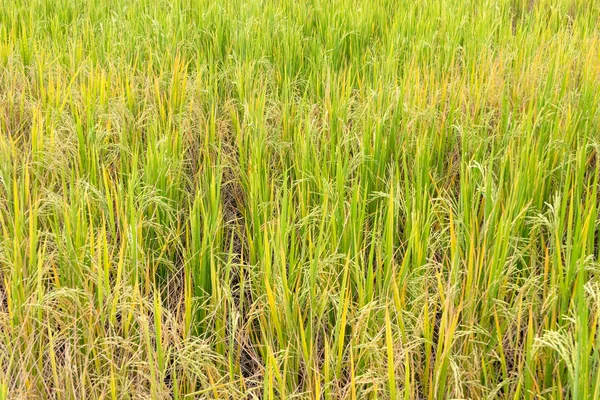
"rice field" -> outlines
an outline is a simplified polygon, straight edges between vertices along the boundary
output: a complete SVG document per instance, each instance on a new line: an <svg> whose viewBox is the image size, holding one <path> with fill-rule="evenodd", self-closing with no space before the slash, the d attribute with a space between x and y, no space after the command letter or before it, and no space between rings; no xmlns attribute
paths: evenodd
<svg viewBox="0 0 600 400"><path fill-rule="evenodd" d="M600 399L600 2L579 0L0 0L0 399L324 399L571 399Z"/></svg>

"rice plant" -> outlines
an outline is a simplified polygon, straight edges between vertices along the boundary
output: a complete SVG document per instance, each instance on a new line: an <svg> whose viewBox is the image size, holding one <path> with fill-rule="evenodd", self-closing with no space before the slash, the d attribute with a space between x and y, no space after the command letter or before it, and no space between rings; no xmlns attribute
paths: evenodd
<svg viewBox="0 0 600 400"><path fill-rule="evenodd" d="M600 2L585 0L212 0L0 0L0 399L404 399L600 399Z"/></svg>

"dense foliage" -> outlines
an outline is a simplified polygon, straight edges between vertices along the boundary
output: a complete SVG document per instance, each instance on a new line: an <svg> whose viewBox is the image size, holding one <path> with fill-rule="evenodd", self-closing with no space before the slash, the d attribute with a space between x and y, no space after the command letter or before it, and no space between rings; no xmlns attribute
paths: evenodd
<svg viewBox="0 0 600 400"><path fill-rule="evenodd" d="M600 130L600 2L585 0L328 0L287 1L243 0L0 0L0 399L182 399L186 398L427 399L600 399L600 224L599 220Z"/></svg>

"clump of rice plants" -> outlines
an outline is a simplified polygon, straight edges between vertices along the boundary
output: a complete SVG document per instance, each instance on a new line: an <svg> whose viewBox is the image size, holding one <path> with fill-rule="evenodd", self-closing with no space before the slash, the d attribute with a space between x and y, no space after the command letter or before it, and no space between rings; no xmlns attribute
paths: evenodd
<svg viewBox="0 0 600 400"><path fill-rule="evenodd" d="M245 0L0 0L0 399L558 399L600 399L600 2L585 0L327 0L287 1Z"/></svg>

